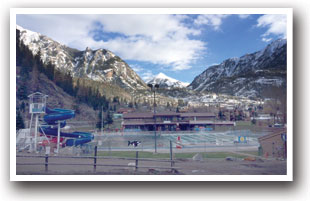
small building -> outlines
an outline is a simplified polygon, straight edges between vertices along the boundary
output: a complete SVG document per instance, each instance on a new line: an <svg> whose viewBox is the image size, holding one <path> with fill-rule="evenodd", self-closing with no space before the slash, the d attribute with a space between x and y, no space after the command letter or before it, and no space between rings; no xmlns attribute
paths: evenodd
<svg viewBox="0 0 310 201"><path fill-rule="evenodd" d="M132 108L121 108L117 110L118 115L119 114L130 113L134 111L134 109Z"/></svg>
<svg viewBox="0 0 310 201"><path fill-rule="evenodd" d="M287 133L286 129L276 129L271 133L266 135L259 138L258 138L260 145L260 150L261 154L267 158L286 158L287 154L286 145L286 133Z"/></svg>

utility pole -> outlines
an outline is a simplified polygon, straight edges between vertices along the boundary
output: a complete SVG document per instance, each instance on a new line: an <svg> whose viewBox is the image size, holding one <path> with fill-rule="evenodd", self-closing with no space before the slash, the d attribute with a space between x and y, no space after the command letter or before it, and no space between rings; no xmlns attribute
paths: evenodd
<svg viewBox="0 0 310 201"><path fill-rule="evenodd" d="M57 154L59 154L60 140L60 121L58 121L58 128L57 132L58 130L57 137Z"/></svg>
<svg viewBox="0 0 310 201"><path fill-rule="evenodd" d="M103 135L103 106L101 106L101 135Z"/></svg>
<svg viewBox="0 0 310 201"><path fill-rule="evenodd" d="M156 126L157 128L156 123L156 108L155 110L156 106L155 100L156 102L155 97L155 87L154 89L154 124L155 130L154 128L155 135L154 133L155 137L155 141L154 139L155 143L155 153L157 153L157 136L156 131L157 130Z"/></svg>
<svg viewBox="0 0 310 201"><path fill-rule="evenodd" d="M38 120L39 114L35 114L35 140L34 147L34 151L37 152L37 143L38 139L37 141L38 129Z"/></svg>
<svg viewBox="0 0 310 201"><path fill-rule="evenodd" d="M158 84L148 84L148 85L154 93L154 100L153 104L154 112L153 110L154 116L154 137L155 149L155 153L157 153L157 140L156 125L156 97L155 99L156 93L156 87L158 90L159 86Z"/></svg>

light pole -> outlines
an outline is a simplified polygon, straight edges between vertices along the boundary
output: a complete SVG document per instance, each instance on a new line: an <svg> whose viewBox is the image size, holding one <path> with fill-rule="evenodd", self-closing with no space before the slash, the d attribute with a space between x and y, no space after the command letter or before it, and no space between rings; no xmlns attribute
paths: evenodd
<svg viewBox="0 0 310 201"><path fill-rule="evenodd" d="M152 89L150 90L154 92L154 100L153 104L154 110L154 133L155 139L154 137L155 145L155 153L157 153L157 142L156 127L156 115L155 117L156 112L155 107L156 109L156 104L155 100L156 101L155 97L156 93L156 87L158 90L159 86L158 84L148 84L148 88L149 87Z"/></svg>

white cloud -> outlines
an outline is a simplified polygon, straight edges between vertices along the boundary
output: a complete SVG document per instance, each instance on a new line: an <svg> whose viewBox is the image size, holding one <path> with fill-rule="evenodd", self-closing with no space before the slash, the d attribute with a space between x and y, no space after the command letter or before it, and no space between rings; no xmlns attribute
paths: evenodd
<svg viewBox="0 0 310 201"><path fill-rule="evenodd" d="M266 42L268 39L269 41L271 35L275 35L282 38L286 38L286 26L287 24L286 15L274 14L266 14L268 15L264 15L258 18L256 27L267 27L267 31L262 35L262 40ZM266 37L269 36L269 38Z"/></svg>
<svg viewBox="0 0 310 201"><path fill-rule="evenodd" d="M147 82L153 79L156 75L154 74L153 73L151 70L147 70L147 71L141 74L141 78L146 82Z"/></svg>
<svg viewBox="0 0 310 201"><path fill-rule="evenodd" d="M134 64L130 64L130 67L136 72L140 72L144 70L145 69L140 66L141 65Z"/></svg>
<svg viewBox="0 0 310 201"><path fill-rule="evenodd" d="M168 15L164 15L106 15L98 17L98 21L102 23L104 27L104 31L109 32L114 32L123 34L127 36L142 36L149 37L153 40L156 41L168 36L169 37L176 37L181 38L185 37L190 34L196 35L200 33L199 30L192 29L188 28L180 22L185 18L181 16Z"/></svg>
<svg viewBox="0 0 310 201"><path fill-rule="evenodd" d="M190 62L193 60L198 58L198 53L204 49L204 44L200 41L184 39L180 40L175 40L166 38L156 41L151 40L147 38L143 37L135 38L137 37L119 38L121 37L101 43L104 47L108 47L111 51L115 52L120 55L124 59L136 60L140 61L151 62L155 64L159 64L168 66L172 66L172 70L182 70L190 68Z"/></svg>
<svg viewBox="0 0 310 201"><path fill-rule="evenodd" d="M17 15L17 24L27 29L38 32L51 38L61 43L81 50L86 48L86 46L81 45L79 41L88 40L88 31L91 27L91 21L95 19L95 16L91 15Z"/></svg>
<svg viewBox="0 0 310 201"><path fill-rule="evenodd" d="M242 19L246 19L247 18L251 16L248 14L239 14L238 17Z"/></svg>
<svg viewBox="0 0 310 201"><path fill-rule="evenodd" d="M194 21L195 24L198 25L207 25L212 26L214 30L219 30L220 26L222 23L222 19L223 19L229 16L230 15L218 14L209 14L205 15L199 15Z"/></svg>
<svg viewBox="0 0 310 201"><path fill-rule="evenodd" d="M191 68L191 63L200 56L205 49L206 43L199 40L190 39L190 35L198 35L202 32L197 28L191 28L185 25L182 21L187 18L186 15L25 15L17 17L17 24L34 31L36 31L48 36L57 41L74 48L82 50L88 47L94 49L105 48L110 50L122 58L126 59L149 62L166 66L172 70L181 70ZM94 40L90 30L99 29L102 33L117 34L117 36L112 37L99 41ZM93 22L99 22L103 26L98 26Z"/></svg>

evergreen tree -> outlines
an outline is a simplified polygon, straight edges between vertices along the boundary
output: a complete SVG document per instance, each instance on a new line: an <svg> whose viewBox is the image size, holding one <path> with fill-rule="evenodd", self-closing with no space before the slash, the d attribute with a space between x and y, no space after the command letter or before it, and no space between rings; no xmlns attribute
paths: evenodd
<svg viewBox="0 0 310 201"><path fill-rule="evenodd" d="M171 107L169 102L168 101L166 107L169 108Z"/></svg>
<svg viewBox="0 0 310 201"><path fill-rule="evenodd" d="M28 98L27 94L28 94L27 86L23 81L22 83L17 89L17 94L16 94L18 99L22 100L26 100Z"/></svg>
<svg viewBox="0 0 310 201"><path fill-rule="evenodd" d="M128 105L129 108L133 108L133 103L131 101Z"/></svg>
<svg viewBox="0 0 310 201"><path fill-rule="evenodd" d="M25 112L25 103L23 101L20 107L20 110L23 112Z"/></svg>
<svg viewBox="0 0 310 201"><path fill-rule="evenodd" d="M104 120L102 111L101 109L98 115L98 120L96 124L96 127L99 129L101 129L102 123L103 120L103 128L104 126Z"/></svg>
<svg viewBox="0 0 310 201"><path fill-rule="evenodd" d="M16 120L16 128L17 130L25 128L24 122L22 117L19 111L17 111Z"/></svg>
<svg viewBox="0 0 310 201"><path fill-rule="evenodd" d="M113 111L116 112L117 108L115 104L113 107Z"/></svg>
<svg viewBox="0 0 310 201"><path fill-rule="evenodd" d="M119 97L117 96L115 97L113 97L113 103L119 103Z"/></svg>
<svg viewBox="0 0 310 201"><path fill-rule="evenodd" d="M107 124L112 124L113 122L112 114L111 114L109 110L107 113Z"/></svg>
<svg viewBox="0 0 310 201"><path fill-rule="evenodd" d="M22 59L23 57L22 52L20 48L20 31L16 29L16 65L19 66L22 64Z"/></svg>
<svg viewBox="0 0 310 201"><path fill-rule="evenodd" d="M222 111L220 110L218 114L220 120L223 120L224 119L224 115Z"/></svg>
<svg viewBox="0 0 310 201"><path fill-rule="evenodd" d="M53 81L54 80L55 68L53 64L49 61L47 65L46 66L46 75L49 79Z"/></svg>

